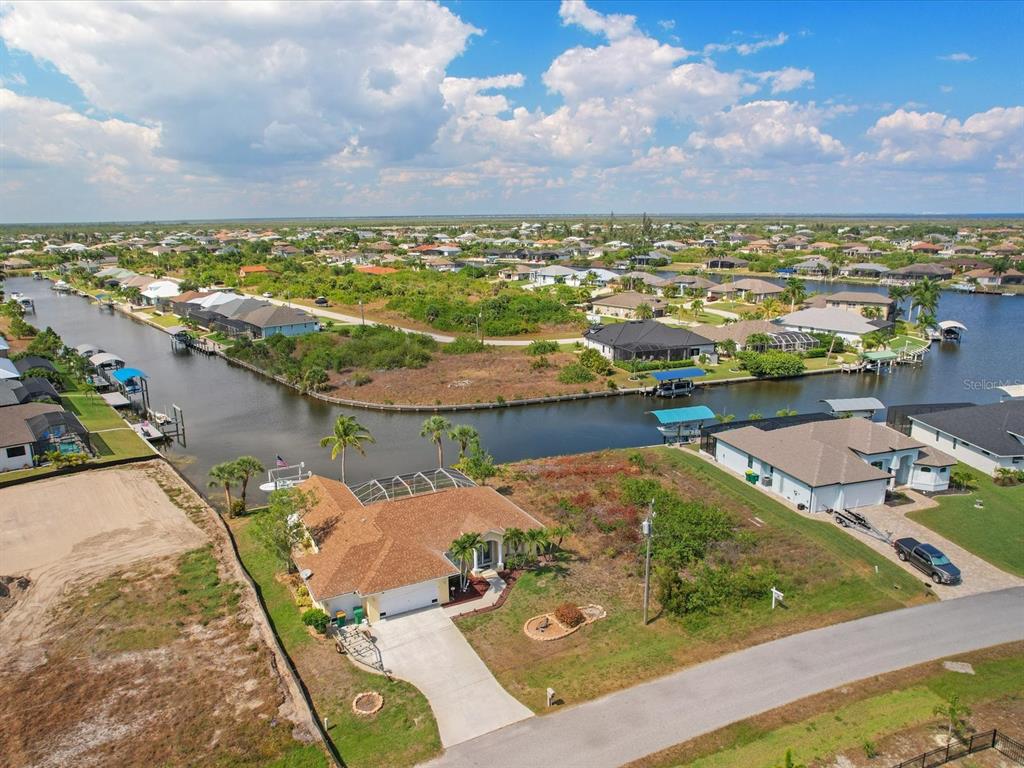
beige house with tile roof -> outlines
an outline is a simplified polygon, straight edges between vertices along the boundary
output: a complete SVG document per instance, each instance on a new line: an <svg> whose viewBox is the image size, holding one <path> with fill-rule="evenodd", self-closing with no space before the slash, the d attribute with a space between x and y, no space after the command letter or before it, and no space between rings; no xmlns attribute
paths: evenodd
<svg viewBox="0 0 1024 768"><path fill-rule="evenodd" d="M451 578L459 576L459 564L446 553L453 540L466 533L479 533L485 545L474 553L473 570L502 569L504 561L503 536L508 528L530 529L543 527L541 523L491 487L477 487L460 475L466 485L393 498L382 495L363 501L348 485L316 474L297 487L315 494L317 505L301 519L309 537L308 548L293 557L313 601L332 617L342 610L351 619L355 608L361 607L370 623L400 613L449 602Z"/></svg>

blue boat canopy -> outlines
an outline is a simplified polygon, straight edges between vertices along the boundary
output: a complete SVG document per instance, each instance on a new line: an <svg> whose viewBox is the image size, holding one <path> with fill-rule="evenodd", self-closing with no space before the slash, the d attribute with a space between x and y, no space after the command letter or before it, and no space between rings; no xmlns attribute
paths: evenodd
<svg viewBox="0 0 1024 768"><path fill-rule="evenodd" d="M126 383L130 380L136 378L146 378L145 373L136 368L122 368L112 372L113 377L118 381L122 383Z"/></svg>
<svg viewBox="0 0 1024 768"><path fill-rule="evenodd" d="M671 425L688 422L693 422L707 420L714 420L715 416L713 411L708 407L704 405L680 408L658 410L652 411L653 415L664 425Z"/></svg>
<svg viewBox="0 0 1024 768"><path fill-rule="evenodd" d="M679 380L677 379L691 378L705 375L705 371L697 367L689 367L670 370L656 371L650 374L658 381L661 382Z"/></svg>

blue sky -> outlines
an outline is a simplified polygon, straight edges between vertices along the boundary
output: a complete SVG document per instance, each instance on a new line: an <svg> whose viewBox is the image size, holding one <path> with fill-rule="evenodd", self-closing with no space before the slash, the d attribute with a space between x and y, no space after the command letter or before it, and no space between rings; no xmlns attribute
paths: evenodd
<svg viewBox="0 0 1024 768"><path fill-rule="evenodd" d="M1024 164L1024 64L1018 48L1024 23L1024 3L868 3L482 2L462 0L444 3L293 5L10 3L0 13L1 216L6 222L238 216L453 214L636 211L703 213L792 212L976 212L1024 210L1021 175Z"/></svg>

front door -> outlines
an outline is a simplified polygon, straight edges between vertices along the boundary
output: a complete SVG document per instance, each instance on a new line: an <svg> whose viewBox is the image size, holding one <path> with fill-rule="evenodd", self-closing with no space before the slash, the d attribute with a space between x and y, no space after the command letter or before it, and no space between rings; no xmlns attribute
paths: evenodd
<svg viewBox="0 0 1024 768"><path fill-rule="evenodd" d="M479 550L478 559L478 565L480 569L490 568L492 566L494 557L495 542L491 541L486 541Z"/></svg>

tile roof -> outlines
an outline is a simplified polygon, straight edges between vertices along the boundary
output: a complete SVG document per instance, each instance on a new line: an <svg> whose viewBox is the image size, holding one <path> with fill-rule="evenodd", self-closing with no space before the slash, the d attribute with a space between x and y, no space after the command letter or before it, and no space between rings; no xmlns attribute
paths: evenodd
<svg viewBox="0 0 1024 768"><path fill-rule="evenodd" d="M667 303L657 297L634 292L628 291L593 299L592 304L596 306L604 306L628 309L635 309L642 304L646 304L653 309L659 309L665 307Z"/></svg>
<svg viewBox="0 0 1024 768"><path fill-rule="evenodd" d="M502 532L509 527L528 529L541 527L541 523L490 487L453 488L362 506L345 484L315 474L299 487L316 494L318 502L302 521L318 543L318 551L296 556L295 560L300 569L310 569L312 573L307 582L319 600L353 592L365 596L454 574L459 570L444 555L452 541L464 533Z"/></svg>
<svg viewBox="0 0 1024 768"><path fill-rule="evenodd" d="M825 302L858 303L885 305L889 305L894 303L893 299L881 294L868 291L841 291L824 296Z"/></svg>
<svg viewBox="0 0 1024 768"><path fill-rule="evenodd" d="M716 433L716 438L727 444L768 462L780 470L812 487L818 487L840 483L854 483L887 478L889 473L872 466L857 454L876 454L905 449L922 448L922 444L886 426L858 418L849 418L814 422L768 431L762 430L755 426L746 426Z"/></svg>

